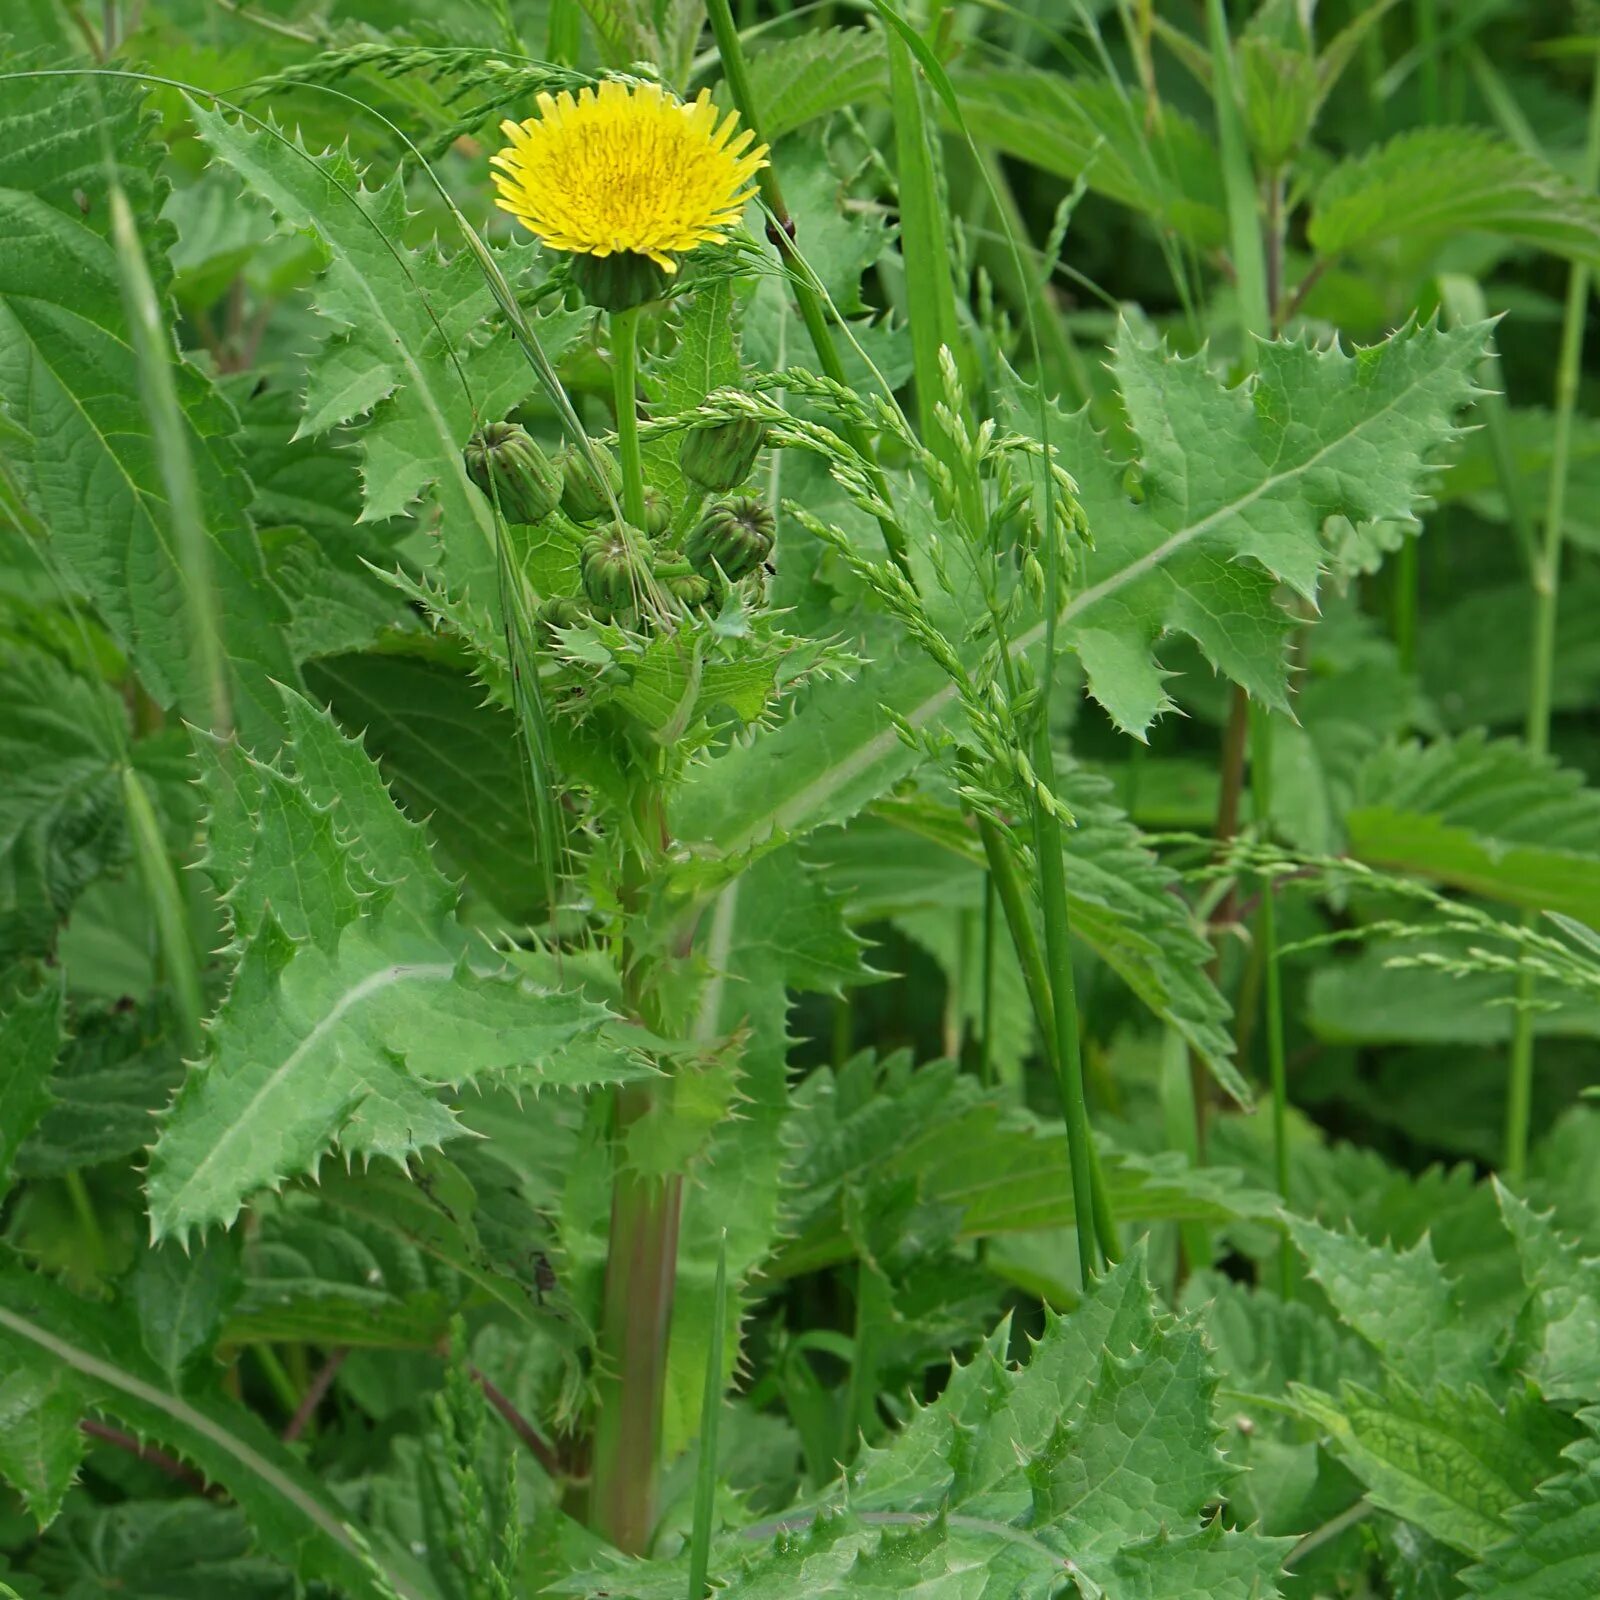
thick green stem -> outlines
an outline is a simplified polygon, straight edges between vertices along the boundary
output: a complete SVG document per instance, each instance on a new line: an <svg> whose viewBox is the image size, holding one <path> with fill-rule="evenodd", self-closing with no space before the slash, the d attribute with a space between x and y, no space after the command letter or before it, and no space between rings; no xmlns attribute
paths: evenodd
<svg viewBox="0 0 1600 1600"><path fill-rule="evenodd" d="M843 385L848 382L828 321L825 290L796 246L793 220L784 201L775 168L769 164L757 175L762 199L774 222L768 233L789 275L792 291L824 376ZM760 138L760 117L739 34L727 0L706 0L706 9L730 94L745 126ZM865 462L875 491L886 504L892 502L887 482L878 466L871 441L854 422L841 420L838 424L847 442ZM901 532L890 519L879 517L879 526L891 557L909 578L909 560Z"/></svg>
<svg viewBox="0 0 1600 1600"><path fill-rule="evenodd" d="M614 392L625 519L634 528L643 528L645 520L645 487L639 438L637 407L637 343L639 308L633 308L610 315Z"/></svg>
<svg viewBox="0 0 1600 1600"><path fill-rule="evenodd" d="M671 1091L671 1083L625 1085L615 1091L612 1137L612 1209L599 1341L596 1426L590 1505L590 1524L621 1550L637 1554L646 1551L655 1522L669 1335L675 1289L683 1180L640 1175L627 1157L628 1131ZM650 962L634 946L630 928L666 840L661 791L646 785L635 803L638 846L627 851L619 897L624 911L621 963L626 1010L655 1031L664 1025L651 988Z"/></svg>
<svg viewBox="0 0 1600 1600"><path fill-rule="evenodd" d="M590 1516L592 1526L622 1551L638 1555L647 1549L655 1518L662 1429L662 1413L681 1206L681 1180L646 1178L628 1170L619 1155L627 1130L650 1110L655 1095L648 1085L628 1085L617 1092L615 1136L619 1157L614 1170L611 1225L600 1339L601 1360Z"/></svg>
<svg viewBox="0 0 1600 1600"><path fill-rule="evenodd" d="M1530 749L1542 756L1549 746L1560 573L1574 412L1581 370L1590 276L1589 266L1576 260L1570 267L1555 390L1555 415L1542 544L1534 568L1534 637L1525 736ZM1525 970L1519 976L1505 1120L1505 1175L1510 1182L1519 1181L1525 1170L1530 1131L1534 1056L1533 980ZM1600 56L1596 54L1582 183L1587 192L1600 187Z"/></svg>

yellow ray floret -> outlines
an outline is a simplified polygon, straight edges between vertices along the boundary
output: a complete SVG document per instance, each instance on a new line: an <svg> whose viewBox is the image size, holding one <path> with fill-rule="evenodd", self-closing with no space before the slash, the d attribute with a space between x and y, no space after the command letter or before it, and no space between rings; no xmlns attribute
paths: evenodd
<svg viewBox="0 0 1600 1600"><path fill-rule="evenodd" d="M627 251L648 257L669 273L676 270L673 254L723 239L753 192L755 175L766 163L767 145L751 148L753 132L736 133L738 113L721 118L704 90L692 104L681 103L655 85L604 81L596 91L538 95L539 117L501 125L511 144L492 158L499 205L553 249L602 257Z"/></svg>

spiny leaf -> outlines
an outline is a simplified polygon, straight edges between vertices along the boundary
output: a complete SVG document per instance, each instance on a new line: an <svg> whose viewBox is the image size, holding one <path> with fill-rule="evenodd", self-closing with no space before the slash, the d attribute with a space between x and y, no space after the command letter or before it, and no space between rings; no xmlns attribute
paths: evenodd
<svg viewBox="0 0 1600 1600"><path fill-rule="evenodd" d="M231 1223L246 1197L316 1167L336 1142L348 1162L383 1156L400 1163L460 1132L442 1092L485 1076L504 1077L529 1090L622 1081L645 1070L619 1049L586 1049L610 1013L580 996L537 990L484 950L477 953L453 915L454 891L434 867L421 831L398 813L369 757L299 696L285 692L297 775L255 766L230 790L217 785L212 800L224 815L244 811L232 830L254 836L234 894L243 952L233 987L212 1025L207 1059L191 1068L152 1152L148 1183L154 1237Z"/></svg>
<svg viewBox="0 0 1600 1600"><path fill-rule="evenodd" d="M1549 1400L1590 1403L1600 1398L1600 1261L1584 1258L1573 1241L1561 1236L1549 1214L1541 1215L1496 1180L1494 1187L1504 1220L1515 1244L1524 1279L1531 1298L1523 1316L1519 1340L1529 1351L1523 1364Z"/></svg>
<svg viewBox="0 0 1600 1600"><path fill-rule="evenodd" d="M1482 1381L1497 1331L1463 1317L1452 1282L1437 1262L1426 1235L1409 1251L1374 1245L1352 1233L1334 1232L1314 1222L1291 1215L1287 1223L1291 1235L1340 1317L1382 1354L1396 1372L1418 1385Z"/></svg>
<svg viewBox="0 0 1600 1600"><path fill-rule="evenodd" d="M1202 1338L1193 1325L1158 1313L1139 1258L1117 1267L1091 1288L1071 1318L1047 1317L1045 1330L1020 1371L1005 1364L1009 1327L1002 1326L885 1448L865 1451L855 1467L818 1502L784 1514L775 1543L752 1556L749 1539L733 1533L715 1547L712 1564L731 1600L822 1600L822 1596L918 1594L932 1600L1050 1600L1073 1578L1082 1591L1169 1600L1198 1593L1269 1599L1287 1542L1201 1524L1203 1509L1219 1497L1230 1473L1218 1450L1211 1375ZM682 1566L656 1563L582 1575L562 1587L576 1594L596 1587L641 1600L681 1593Z"/></svg>
<svg viewBox="0 0 1600 1600"><path fill-rule="evenodd" d="M440 515L444 563L452 588L499 612L497 546L492 509L468 478L460 453L475 425L500 417L529 393L537 381L511 339L477 342L494 303L472 256L464 250L451 259L409 251L400 241L408 217L399 173L378 190L365 189L360 172L343 152L310 156L285 134L254 128L191 102L191 113L203 142L270 204L286 226L314 235L329 252L329 266L318 287L317 309L340 330L313 365L302 430L313 434L372 412L361 432L366 520L403 513L427 490Z"/></svg>

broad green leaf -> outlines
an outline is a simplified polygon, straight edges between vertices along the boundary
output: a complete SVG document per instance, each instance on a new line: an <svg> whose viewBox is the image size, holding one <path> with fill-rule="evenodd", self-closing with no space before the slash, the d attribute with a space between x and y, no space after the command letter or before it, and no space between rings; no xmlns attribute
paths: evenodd
<svg viewBox="0 0 1600 1600"><path fill-rule="evenodd" d="M1589 263L1600 263L1600 199L1586 195L1539 158L1484 128L1416 128L1334 168L1318 187L1308 228L1309 241L1320 255L1334 256L1392 240L1437 242L1470 230L1492 233Z"/></svg>
<svg viewBox="0 0 1600 1600"><path fill-rule="evenodd" d="M323 1578L354 1597L408 1596L406 1588L389 1583L372 1562L340 1503L243 1407L214 1395L178 1396L143 1350L126 1317L109 1308L76 1299L37 1274L8 1263L0 1268L0 1348L7 1353L12 1371L47 1371L71 1398L59 1418L77 1439L77 1420L85 1410L103 1411L175 1452L229 1492L255 1525L262 1544L307 1579Z"/></svg>
<svg viewBox="0 0 1600 1600"><path fill-rule="evenodd" d="M1214 247L1225 238L1224 200L1212 140L1199 126L1169 104L1153 125L1144 118L1142 104L1125 96L1111 82L1031 69L1011 68L957 73L954 82L964 117L978 139L1066 179L1084 178L1091 189L1140 212L1198 244Z"/></svg>
<svg viewBox="0 0 1600 1600"><path fill-rule="evenodd" d="M66 669L52 657L21 649L10 652L0 676L0 761L9 778L0 791L0 962L48 949L79 894L99 876L125 863L128 851L119 767L122 711L101 684Z"/></svg>
<svg viewBox="0 0 1600 1600"><path fill-rule="evenodd" d="M1591 1403L1600 1398L1600 1261L1585 1258L1574 1241L1559 1234L1550 1215L1541 1215L1496 1181L1495 1189L1502 1215L1513 1238L1530 1298L1519 1328L1520 1361L1550 1401Z"/></svg>
<svg viewBox="0 0 1600 1600"><path fill-rule="evenodd" d="M770 1547L731 1533L713 1549L712 1564L731 1600L803 1600L840 1595L918 1595L937 1600L1052 1600L1070 1571L1084 1592L1167 1600L1201 1593L1239 1599L1275 1596L1278 1565L1289 1542L1222 1530L1201 1520L1231 1475L1217 1447L1213 1378L1199 1330L1158 1313L1138 1259L1108 1272L1069 1319L1047 1314L1045 1330L1020 1371L1004 1361L1009 1328L1002 1326L885 1448L866 1451L849 1474L818 1502L787 1512ZM605 1591L638 1600L681 1594L682 1566L608 1566L559 1586L568 1593Z"/></svg>
<svg viewBox="0 0 1600 1600"><path fill-rule="evenodd" d="M1353 804L1346 817L1350 853L1369 864L1415 873L1457 889L1527 909L1560 911L1590 924L1600 924L1600 792L1585 787L1583 776L1510 740L1490 742L1479 733L1426 745L1410 743L1374 754L1360 769Z"/></svg>
<svg viewBox="0 0 1600 1600"><path fill-rule="evenodd" d="M285 693L297 772L293 777L225 750L207 759L212 802L210 871L234 882L227 894L242 952L233 987L210 1028L206 1060L191 1067L152 1152L147 1184L155 1238L230 1224L247 1197L317 1167L336 1143L346 1162L384 1156L399 1163L461 1131L445 1092L486 1076L507 1079L529 1090L622 1081L644 1070L618 1048L587 1049L610 1013L582 996L537 989L473 942L454 918L455 891L433 865L422 833L396 809L369 757L299 696Z"/></svg>
<svg viewBox="0 0 1600 1600"><path fill-rule="evenodd" d="M328 253L328 267L318 286L317 309L338 330L312 367L301 430L313 435L371 413L361 432L364 520L379 520L406 512L425 491L437 508L444 541L443 563L453 590L498 611L497 545L492 509L468 478L460 453L477 421L498 419L532 390L537 379L509 337L481 341L482 326L493 309L493 298L469 250L446 260L436 252L412 252L402 242L408 214L399 173L374 191L364 187L362 174L342 152L313 156L276 128L260 129L191 103L191 113L202 141L272 207L285 226L313 235Z"/></svg>
<svg viewBox="0 0 1600 1600"><path fill-rule="evenodd" d="M49 1081L62 1043L63 981L58 972L10 995L0 1007L0 1198L9 1187L13 1163L20 1147L37 1126L53 1102Z"/></svg>
<svg viewBox="0 0 1600 1600"><path fill-rule="evenodd" d="M105 150L154 152L136 89L126 83L86 85L39 81L7 84L7 110L0 120L0 212L11 245L0 268L0 389L15 399L11 415L25 442L3 448L28 505L48 529L51 551L67 574L86 591L153 696L201 725L211 724L212 690L192 635L187 587L200 580L180 561L151 420L140 403L140 368L128 331L116 253L105 232L110 181ZM281 736L273 680L293 684L296 672L283 635L287 607L267 577L248 511L252 492L239 460L237 417L205 377L176 356L174 369L185 449L195 474L199 516L209 537L210 572L235 723L247 742L269 753ZM159 188L135 166L116 171L142 235L155 242ZM154 291L163 298L170 289L170 270L159 266Z"/></svg>
<svg viewBox="0 0 1600 1600"><path fill-rule="evenodd" d="M1600 1590L1600 1456L1581 1446L1570 1453L1579 1463L1574 1469L1541 1485L1536 1498L1508 1512L1509 1535L1460 1576L1467 1590L1479 1600L1582 1600Z"/></svg>
<svg viewBox="0 0 1600 1600"><path fill-rule="evenodd" d="M126 1285L126 1297L137 1319L143 1348L175 1393L187 1389L194 1375L203 1376L203 1364L216 1342L225 1317L241 1290L237 1241L217 1235L185 1251L173 1242L141 1253Z"/></svg>
<svg viewBox="0 0 1600 1600"><path fill-rule="evenodd" d="M1335 1397L1297 1387L1294 1401L1305 1415L1325 1430L1332 1452L1362 1480L1373 1503L1420 1526L1432 1536L1469 1555L1482 1555L1511 1533L1510 1516L1544 1480L1560 1470L1562 1449L1574 1438L1574 1426L1565 1417L1535 1400L1513 1395L1504 1410L1477 1387L1441 1387L1424 1394L1396 1378L1379 1394L1347 1383Z"/></svg>

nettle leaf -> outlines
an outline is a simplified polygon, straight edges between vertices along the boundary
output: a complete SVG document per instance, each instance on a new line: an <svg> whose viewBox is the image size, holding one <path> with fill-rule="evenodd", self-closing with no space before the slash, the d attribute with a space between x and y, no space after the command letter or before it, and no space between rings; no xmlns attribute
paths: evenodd
<svg viewBox="0 0 1600 1600"><path fill-rule="evenodd" d="M1002 1325L930 1406L919 1408L887 1447L868 1451L821 1502L786 1513L774 1545L752 1556L749 1537L730 1534L713 1550L712 1565L730 1599L916 1594L932 1599L1049 1600L1074 1578L1084 1592L1173 1600L1199 1593L1237 1598L1276 1596L1278 1566L1291 1541L1232 1531L1204 1515L1223 1495L1231 1473L1217 1447L1213 1376L1198 1327L1158 1313L1140 1256L1108 1272L1068 1319L1047 1313L1045 1330L1020 1371L1005 1362L1010 1327ZM580 1580L638 1600L682 1593L681 1565L607 1568Z"/></svg>
<svg viewBox="0 0 1600 1600"><path fill-rule="evenodd" d="M369 756L302 697L285 692L296 771L290 775L224 748L206 759L211 806L209 870L224 884L242 954L231 991L211 1025L207 1057L190 1069L152 1152L147 1184L154 1237L231 1224L245 1198L316 1167L335 1144L347 1163L383 1156L400 1163L462 1131L442 1092L488 1076L530 1091L624 1081L648 1070L620 1049L586 1049L611 1013L581 996L540 989L508 970L489 948L476 945L454 917L456 890L434 867L423 833L397 810Z"/></svg>
<svg viewBox="0 0 1600 1600"><path fill-rule="evenodd" d="M141 92L125 82L66 85L51 81L10 82L0 128L0 217L10 245L0 266L0 385L23 442L2 450L26 502L48 529L52 554L88 594L154 698L207 726L213 697L201 653L194 648L187 588L193 581L176 551L156 437L140 396L140 366L128 330L116 251L107 235L110 181L114 175L128 195L159 298L169 294L172 274L160 245L167 231L156 221L163 189L151 175L160 150L141 123ZM246 741L270 752L281 737L273 680L293 684L296 670L284 638L287 608L268 577L248 514L252 491L240 463L237 416L207 379L173 352L173 372L205 530L234 720ZM149 166L106 167L107 151L145 151Z"/></svg>
<svg viewBox="0 0 1600 1600"><path fill-rule="evenodd" d="M75 1298L50 1281L11 1262L0 1264L0 1345L9 1371L0 1394L1 1408L19 1374L41 1376L38 1407L17 1422L53 1456L58 1477L57 1502L84 1449L77 1423L86 1411L108 1414L181 1456L229 1492L255 1526L262 1544L307 1579L322 1578L351 1595L375 1600L414 1593L378 1570L340 1504L249 1411L212 1390L180 1396L142 1347L138 1331L122 1311ZM0 1470L10 1479L14 1463L7 1448L0 1446ZM35 1492L28 1480L11 1479L27 1495ZM65 1478L58 1475L69 1449L73 1452ZM12 1437L11 1426L0 1430L0 1440Z"/></svg>
<svg viewBox="0 0 1600 1600"><path fill-rule="evenodd" d="M1360 770L1352 806L1346 817L1350 853L1371 864L1417 873L1458 889L1527 909L1557 911L1600 926L1600 792L1584 786L1583 776L1513 740L1490 741L1480 733L1425 745L1413 742L1376 753Z"/></svg>
<svg viewBox="0 0 1600 1600"><path fill-rule="evenodd" d="M955 85L966 122L999 149L1067 179L1083 177L1089 188L1163 223L1198 245L1215 246L1226 238L1225 205L1214 143L1210 135L1172 106L1164 106L1158 126L1147 126L1141 104L1112 82L1025 68L1007 68L955 74Z"/></svg>
<svg viewBox="0 0 1600 1600"><path fill-rule="evenodd" d="M1293 1396L1298 1409L1325 1430L1332 1452L1366 1485L1368 1496L1378 1506L1412 1522L1446 1544L1469 1555L1482 1556L1512 1533L1511 1515L1533 1495L1538 1485L1560 1470L1562 1450L1574 1440L1577 1425L1552 1408L1514 1392L1502 1409L1481 1388L1441 1386L1423 1393L1394 1377L1380 1394L1347 1383L1335 1397L1296 1386Z"/></svg>
<svg viewBox="0 0 1600 1600"><path fill-rule="evenodd" d="M0 1199L9 1187L13 1162L22 1144L42 1120L54 1100L48 1083L61 1047L64 977L58 972L8 997L0 1012Z"/></svg>
<svg viewBox="0 0 1600 1600"><path fill-rule="evenodd" d="M1402 133L1383 146L1336 166L1318 188L1308 228L1309 241L1320 255L1333 256L1394 240L1438 241L1468 231L1489 232L1589 263L1600 263L1600 201L1568 181L1540 158L1483 128L1429 128Z"/></svg>
<svg viewBox="0 0 1600 1600"><path fill-rule="evenodd" d="M1075 1225L1065 1130L1061 1122L1039 1118L945 1061L914 1070L900 1057L880 1065L866 1054L838 1072L818 1068L797 1091L786 1134L784 1243L766 1270L774 1279L819 1270L854 1253L848 1212L870 1213L910 1194L925 1212L940 1215L951 1242ZM1271 1194L1250 1187L1225 1168L1192 1169L1174 1152L1149 1158L1103 1148L1102 1157L1108 1199L1120 1222L1201 1221L1214 1224L1275 1217L1278 1207Z"/></svg>
<svg viewBox="0 0 1600 1600"><path fill-rule="evenodd" d="M1600 1590L1600 1454L1589 1440L1567 1452L1577 1463L1574 1469L1541 1485L1536 1498L1506 1514L1510 1535L1487 1552L1480 1563L1461 1573L1461 1583L1478 1600L1577 1600Z"/></svg>
<svg viewBox="0 0 1600 1600"><path fill-rule="evenodd" d="M270 204L284 225L312 235L328 253L328 267L317 285L316 308L337 330L311 367L301 430L313 435L371 413L361 431L365 520L379 520L406 512L425 492L439 519L444 565L452 589L483 606L498 609L497 545L492 509L468 478L460 452L478 421L498 419L534 389L536 377L511 338L484 338L494 299L470 253L412 252L401 242L408 218L400 172L374 191L364 187L363 174L342 151L313 156L276 128L255 128L189 102L201 140Z"/></svg>
<svg viewBox="0 0 1600 1600"><path fill-rule="evenodd" d="M9 777L0 792L0 963L46 949L80 893L97 878L125 862L128 848L120 774L122 709L101 683L72 672L42 652L11 650L0 674L0 765Z"/></svg>
<svg viewBox="0 0 1600 1600"><path fill-rule="evenodd" d="M648 363L642 376L653 415L668 418L694 411L717 389L739 384L741 369L735 333L735 292L733 278L723 275L699 283L676 326L676 341L666 358ZM676 459L684 435L675 432L648 439L642 448L649 481L676 505L687 489Z"/></svg>
<svg viewBox="0 0 1600 1600"><path fill-rule="evenodd" d="M771 142L829 112L870 103L886 94L887 72L883 34L855 28L814 29L752 51L747 64L753 103L760 106L762 136ZM725 84L713 90L713 101L719 105L732 103Z"/></svg>
<svg viewBox="0 0 1600 1600"><path fill-rule="evenodd" d="M215 1344L226 1315L242 1289L236 1240L216 1236L187 1251L170 1241L162 1247L140 1253L126 1286L126 1296L137 1318L143 1348L161 1370L171 1390L184 1390Z"/></svg>

